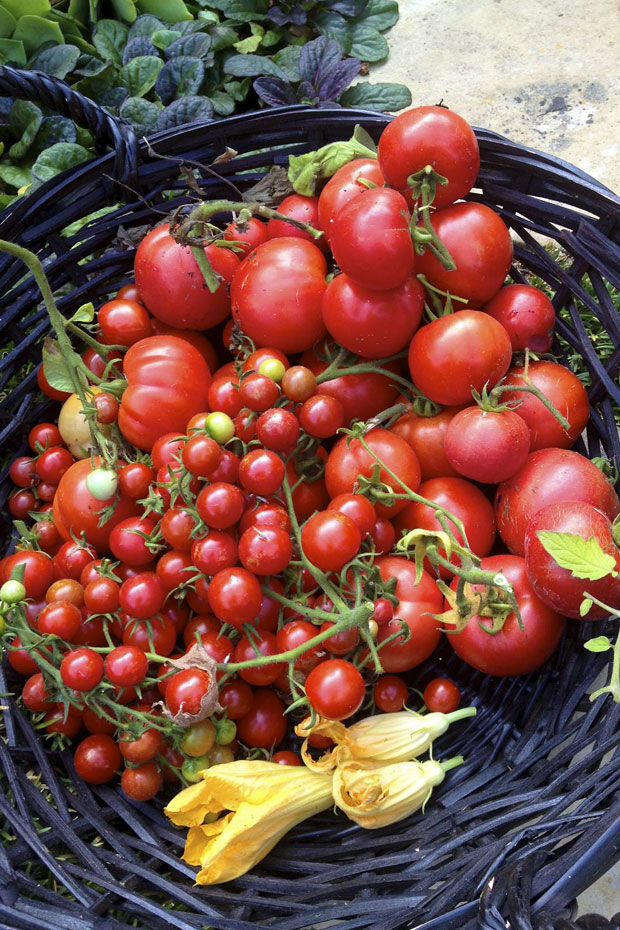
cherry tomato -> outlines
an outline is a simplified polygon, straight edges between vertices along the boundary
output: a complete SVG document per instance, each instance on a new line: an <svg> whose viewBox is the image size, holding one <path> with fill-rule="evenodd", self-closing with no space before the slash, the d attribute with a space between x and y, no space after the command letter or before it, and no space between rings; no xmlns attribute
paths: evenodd
<svg viewBox="0 0 620 930"><path fill-rule="evenodd" d="M82 615L80 609L74 603L59 601L47 605L40 613L37 621L40 633L44 635L55 635L67 641L72 641L82 625Z"/></svg>
<svg viewBox="0 0 620 930"><path fill-rule="evenodd" d="M164 740L161 731L150 727L143 730L139 737L129 739L124 737L119 740L119 747L123 759L131 764L140 764L151 761L162 750Z"/></svg>
<svg viewBox="0 0 620 930"><path fill-rule="evenodd" d="M139 567L146 565L152 561L153 554L146 544L148 538L152 538L157 524L149 517L139 517L135 516L120 521L114 526L109 538L109 548L113 555L128 566Z"/></svg>
<svg viewBox="0 0 620 930"><path fill-rule="evenodd" d="M369 499L360 494L349 494L345 493L337 496L331 500L327 508L328 511L335 511L345 515L351 519L357 526L360 532L362 539L373 531L376 523L376 511Z"/></svg>
<svg viewBox="0 0 620 930"><path fill-rule="evenodd" d="M158 616L150 618L147 623L131 619L123 629L122 639L123 645L134 646L145 652L153 652L159 655L168 656L173 652L176 641L176 629L171 620L166 616Z"/></svg>
<svg viewBox="0 0 620 930"><path fill-rule="evenodd" d="M274 575L278 574L286 569L292 557L292 542L288 531L276 525L264 525L247 529L242 535L239 541L239 560L245 568L257 575Z"/></svg>
<svg viewBox="0 0 620 930"><path fill-rule="evenodd" d="M351 518L339 512L326 510L313 515L302 528L301 539L303 550L309 561L323 572L339 571L355 556L361 543L361 534L358 526Z"/></svg>
<svg viewBox="0 0 620 930"><path fill-rule="evenodd" d="M155 479L155 470L145 463L139 462L135 462L122 467L118 470L119 486L120 493L133 500L137 500L147 497L150 485Z"/></svg>
<svg viewBox="0 0 620 930"><path fill-rule="evenodd" d="M272 757L272 761L277 764L292 766L302 766L303 763L300 757L295 753L289 750L282 750L275 753Z"/></svg>
<svg viewBox="0 0 620 930"><path fill-rule="evenodd" d="M50 710L51 699L51 695L47 692L42 674L38 672L29 677L22 687L21 698L23 703L31 712L36 713L44 712Z"/></svg>
<svg viewBox="0 0 620 930"><path fill-rule="evenodd" d="M150 761L136 767L124 769L121 779L121 787L126 796L132 800L145 802L152 799L160 790L162 783L162 776L155 762Z"/></svg>
<svg viewBox="0 0 620 930"><path fill-rule="evenodd" d="M240 740L246 745L253 748L269 748L279 745L285 738L287 727L287 720L284 714L284 705L274 692L267 688L258 688L254 693L254 698L251 710L238 720L238 732Z"/></svg>
<svg viewBox="0 0 620 930"><path fill-rule="evenodd" d="M169 679L166 689L165 699L167 707L173 715L182 712L193 715L198 715L202 707L202 699L208 692L211 685L211 676L205 670L198 668L188 668L178 672Z"/></svg>
<svg viewBox="0 0 620 930"><path fill-rule="evenodd" d="M214 482L203 488L196 501L196 508L202 520L212 529L223 530L233 526L237 523L243 512L245 503L243 493L237 486L223 482Z"/></svg>
<svg viewBox="0 0 620 930"><path fill-rule="evenodd" d="M56 425L51 423L43 422L34 426L30 431L28 437L28 444L33 451L38 453L43 449L63 445L63 441Z"/></svg>
<svg viewBox="0 0 620 930"><path fill-rule="evenodd" d="M263 449L254 449L244 455L240 462L239 469L239 480L243 487L249 491L262 496L268 496L278 491L282 484L285 474L285 466L282 460L276 453Z"/></svg>
<svg viewBox="0 0 620 930"><path fill-rule="evenodd" d="M9 580L19 566L25 566L23 582L27 598L35 598L44 594L54 579L54 564L50 556L45 553L32 550L20 550L7 557L3 564L3 580Z"/></svg>
<svg viewBox="0 0 620 930"><path fill-rule="evenodd" d="M285 198L276 209L278 213L320 229L319 210L319 198L315 196L306 196L298 194L292 194ZM283 236L303 239L311 242L324 251L328 251L328 245L324 236L316 240L312 234L282 220L271 218L267 225L267 233L269 240Z"/></svg>
<svg viewBox="0 0 620 930"><path fill-rule="evenodd" d="M146 676L148 669L148 661L144 651L135 646L116 646L105 658L104 666L107 679L114 685L118 687L126 687L139 684Z"/></svg>
<svg viewBox="0 0 620 930"><path fill-rule="evenodd" d="M60 673L62 680L66 687L77 691L88 691L96 687L104 676L104 661L101 655L88 648L73 649L62 660L60 666Z"/></svg>
<svg viewBox="0 0 620 930"><path fill-rule="evenodd" d="M221 705L226 711L228 719L236 721L247 714L250 710L252 706L254 693L249 684L241 679L234 679L226 682L221 688L219 694L219 701Z"/></svg>
<svg viewBox="0 0 620 930"><path fill-rule="evenodd" d="M116 298L104 304L100 309L97 315L97 320L102 336L101 341L106 344L114 344L129 346L152 335L153 331L149 314L143 305L133 300Z"/></svg>
<svg viewBox="0 0 620 930"><path fill-rule="evenodd" d="M431 680L424 690L423 695L423 699L428 711L432 713L435 712L446 714L450 713L458 709L461 701L461 694L457 685L449 679L440 677Z"/></svg>
<svg viewBox="0 0 620 930"><path fill-rule="evenodd" d="M324 439L335 435L344 424L345 414L342 403L336 398L327 394L317 394L305 401L299 411L299 423L306 433L317 438Z"/></svg>
<svg viewBox="0 0 620 930"><path fill-rule="evenodd" d="M484 312L492 316L503 325L509 335L514 352L528 348L539 354L547 353L551 348L555 323L555 310L549 298L539 289L530 285L516 284L503 286L484 307Z"/></svg>
<svg viewBox="0 0 620 930"><path fill-rule="evenodd" d="M262 630L254 633L251 640L246 636L242 636L235 648L233 662L243 662L255 660L257 656L273 656L278 654L280 650L275 636L267 631ZM241 669L238 673L241 678L253 686L263 686L273 683L286 669L285 663L273 663Z"/></svg>
<svg viewBox="0 0 620 930"><path fill-rule="evenodd" d="M320 715L329 719L343 720L353 715L360 707L364 699L365 691L364 679L358 669L351 663L342 659L329 659L317 666L311 671L306 680L306 694L314 710Z"/></svg>
<svg viewBox="0 0 620 930"><path fill-rule="evenodd" d="M242 251L238 254L242 257L245 254L249 253L259 245L266 241L268 237L267 224L255 217L251 217L243 221L238 220L233 222L226 226L223 232L223 238L229 241L233 241L241 246Z"/></svg>
<svg viewBox="0 0 620 930"><path fill-rule="evenodd" d="M296 416L290 411L280 408L271 408L261 413L256 422L256 436L265 448L273 451L284 452L292 450L296 445L299 435L300 425Z"/></svg>
<svg viewBox="0 0 620 930"><path fill-rule="evenodd" d="M119 594L121 609L129 616L135 619L146 620L159 612L163 605L166 593L165 589L156 573L152 572L142 572L131 578L125 580L121 586Z"/></svg>
<svg viewBox="0 0 620 930"><path fill-rule="evenodd" d="M393 713L401 711L406 704L408 696L408 688L403 679L395 675L381 675L378 679L374 686L373 693L375 703L378 709L385 713Z"/></svg>
<svg viewBox="0 0 620 930"><path fill-rule="evenodd" d="M87 737L81 741L75 749L74 762L76 771L83 780L90 784L104 784L112 779L121 765L121 754L117 743L111 736L104 734L95 734Z"/></svg>
<svg viewBox="0 0 620 930"><path fill-rule="evenodd" d="M243 567L234 567L220 570L211 580L208 593L209 603L214 614L222 622L229 623L239 629L247 622L251 622L257 615L261 607L262 595L260 584L256 576Z"/></svg>

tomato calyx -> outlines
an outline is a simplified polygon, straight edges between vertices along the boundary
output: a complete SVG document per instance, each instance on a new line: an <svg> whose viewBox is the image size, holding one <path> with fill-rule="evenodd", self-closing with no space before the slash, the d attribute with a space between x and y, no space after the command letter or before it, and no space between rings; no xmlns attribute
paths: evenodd
<svg viewBox="0 0 620 930"><path fill-rule="evenodd" d="M437 235L430 218L430 211L438 185L443 186L448 185L448 179L434 170L431 165L426 165L423 169L409 176L406 181L412 191L412 195L415 203L410 224L410 229L416 254L424 254L427 249L439 260L444 268L449 271L455 269L456 265L452 257Z"/></svg>
<svg viewBox="0 0 620 930"><path fill-rule="evenodd" d="M448 316L455 312L454 301L465 304L467 304L467 299L443 290L430 283L424 274L419 273L415 276L425 289L431 305L427 301L425 304L425 315L431 321L443 316Z"/></svg>

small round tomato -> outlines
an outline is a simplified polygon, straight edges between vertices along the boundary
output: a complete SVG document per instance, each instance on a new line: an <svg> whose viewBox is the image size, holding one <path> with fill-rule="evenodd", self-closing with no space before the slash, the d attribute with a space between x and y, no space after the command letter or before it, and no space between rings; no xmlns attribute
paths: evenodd
<svg viewBox="0 0 620 930"><path fill-rule="evenodd" d="M124 769L121 779L121 787L126 796L132 800L144 802L152 799L159 791L163 781L162 776L155 762L150 761L136 767Z"/></svg>
<svg viewBox="0 0 620 930"><path fill-rule="evenodd" d="M280 408L271 408L261 413L256 422L256 437L266 449L279 452L287 452L294 448L299 437L300 425L296 416L290 411Z"/></svg>
<svg viewBox="0 0 620 930"><path fill-rule="evenodd" d="M312 515L302 529L301 540L304 553L309 561L323 572L339 572L358 552L361 541L361 534L358 526L351 518L339 512L326 510Z"/></svg>
<svg viewBox="0 0 620 930"><path fill-rule="evenodd" d="M4 561L2 571L3 581L8 581L20 566L24 565L24 573L23 584L28 598L36 598L44 594L54 579L54 564L48 554L31 550L20 550L7 557Z"/></svg>
<svg viewBox="0 0 620 930"><path fill-rule="evenodd" d="M222 622L229 623L239 629L247 622L251 622L257 615L261 607L262 595L260 584L256 576L243 567L231 567L220 571L212 578L209 588L208 595L209 603L214 614Z"/></svg>
<svg viewBox="0 0 620 930"><path fill-rule="evenodd" d="M107 679L114 685L118 687L126 687L139 684L146 676L148 669L148 661L144 651L134 645L116 646L105 658L104 666Z"/></svg>
<svg viewBox="0 0 620 930"><path fill-rule="evenodd" d="M223 569L233 567L238 561L238 549L236 539L229 533L215 530L211 530L206 538L195 541L191 547L191 559L195 567L205 575L212 576Z"/></svg>
<svg viewBox="0 0 620 930"><path fill-rule="evenodd" d="M430 656L438 644L441 633L433 614L441 613L443 598L432 577L425 570L417 584L415 563L401 556L381 556L375 561L384 582L396 577L395 595L399 602L394 611L393 618L378 628L377 642L381 664L385 673L401 673L417 666ZM410 636L406 641L403 635L384 645L384 641L401 631L403 622L409 628Z"/></svg>
<svg viewBox="0 0 620 930"><path fill-rule="evenodd" d="M111 736L104 734L95 734L87 737L81 741L75 749L74 762L76 771L83 780L91 784L104 784L113 778L121 765L121 754L117 743Z"/></svg>
<svg viewBox="0 0 620 930"><path fill-rule="evenodd" d="M287 727L287 719L284 714L285 708L283 703L274 692L267 688L258 688L254 693L253 703L250 711L240 718L237 723L239 739L246 745L253 748L264 748L269 749L280 744L285 738Z"/></svg>
<svg viewBox="0 0 620 930"><path fill-rule="evenodd" d="M154 532L157 524L149 517L139 517L135 516L120 521L114 526L109 538L109 548L113 555L128 566L139 567L146 565L152 561L153 554L146 544L149 538L154 538Z"/></svg>
<svg viewBox="0 0 620 930"><path fill-rule="evenodd" d="M63 441L57 426L51 423L44 422L36 425L30 430L28 437L28 444L33 451L38 453L43 449L51 448L51 447L63 445Z"/></svg>
<svg viewBox="0 0 620 930"><path fill-rule="evenodd" d="M501 323L507 331L514 351L519 351L528 348L539 354L547 353L551 348L556 317L553 305L547 296L539 289L530 285L517 284L503 286L490 301L483 307L484 311Z"/></svg>
<svg viewBox="0 0 620 930"><path fill-rule="evenodd" d="M196 502L197 511L203 521L212 529L223 530L233 526L237 523L243 512L245 503L243 493L240 488L235 485L224 482L214 482L204 487L198 496Z"/></svg>
<svg viewBox="0 0 620 930"><path fill-rule="evenodd" d="M44 635L55 635L69 642L73 641L82 624L82 614L80 608L69 602L58 601L47 605L39 614L37 622L40 633Z"/></svg>
<svg viewBox="0 0 620 930"><path fill-rule="evenodd" d="M458 474L477 482L496 484L512 476L523 465L530 449L530 433L524 420L513 409L485 410L473 405L457 413L451 421L445 435L444 446L447 459Z"/></svg>
<svg viewBox="0 0 620 930"><path fill-rule="evenodd" d="M374 700L378 709L385 713L393 713L401 711L406 704L408 696L408 687L401 677L394 675L381 675L378 679L374 686L373 693Z"/></svg>
<svg viewBox="0 0 620 930"><path fill-rule="evenodd" d="M331 500L327 508L328 511L334 511L345 515L351 519L357 526L360 532L362 539L372 532L375 526L377 518L375 509L369 499L360 494L345 494L338 495Z"/></svg>
<svg viewBox="0 0 620 930"><path fill-rule="evenodd" d="M261 449L254 449L244 455L240 462L239 469L239 481L246 490L262 496L268 496L277 492L281 487L285 474L285 466L281 458L275 453L269 450Z"/></svg>
<svg viewBox="0 0 620 930"><path fill-rule="evenodd" d="M456 476L456 472L447 459L445 451L445 436L450 423L454 417L462 408L458 406L442 408L432 416L419 413L413 408L402 416L390 429L406 441L414 451L419 461L422 480L439 477Z"/></svg>
<svg viewBox="0 0 620 930"><path fill-rule="evenodd" d="M108 345L116 344L128 347L138 341L152 335L153 331L149 314L143 305L133 300L117 298L104 304L100 309L97 315L97 321L103 337L99 340Z"/></svg>
<svg viewBox="0 0 620 930"><path fill-rule="evenodd" d="M276 208L278 213L320 229L319 210L318 206L319 198L315 196L308 196L297 194L292 194L285 198ZM317 239L310 233L282 220L273 218L268 221L267 230L268 238L272 239L284 236L304 239L313 243L323 251L327 251L328 247L324 237Z"/></svg>
<svg viewBox="0 0 620 930"><path fill-rule="evenodd" d="M234 679L226 682L221 688L219 694L219 701L221 705L226 711L228 719L236 721L247 714L250 710L252 706L254 693L249 684L241 679Z"/></svg>
<svg viewBox="0 0 620 930"><path fill-rule="evenodd" d="M140 764L153 760L163 747L163 736L161 732L154 728L150 727L143 730L138 737L131 739L123 737L119 741L119 746L123 759L131 764Z"/></svg>
<svg viewBox="0 0 620 930"><path fill-rule="evenodd" d="M73 649L62 660L60 666L60 674L63 682L67 688L77 691L88 691L96 687L104 676L104 661L101 655L88 648Z"/></svg>
<svg viewBox="0 0 620 930"><path fill-rule="evenodd" d="M318 393L306 401L299 410L299 422L304 431L315 438L325 439L335 435L344 424L345 418L344 408L340 401L331 395Z"/></svg>
<svg viewBox="0 0 620 930"><path fill-rule="evenodd" d="M241 248L239 255L242 256L248 253L267 240L268 236L267 229L267 224L256 217L251 217L245 221L238 220L230 223L223 231L223 238L229 241L234 242Z"/></svg>
<svg viewBox="0 0 620 930"><path fill-rule="evenodd" d="M211 684L211 675L204 670L197 668L189 668L179 671L168 680L165 695L166 704L171 714L175 715L180 712L190 714L195 716L199 714L202 708L202 701L209 691Z"/></svg>
<svg viewBox="0 0 620 930"><path fill-rule="evenodd" d="M436 712L446 714L450 713L458 709L461 699L461 694L457 685L449 679L440 677L431 680L424 690L423 695L423 699L428 711L432 713Z"/></svg>
<svg viewBox="0 0 620 930"><path fill-rule="evenodd" d="M354 664L342 659L328 659L317 666L311 671L306 680L306 694L314 710L321 716L329 719L342 720L349 718L360 708L365 696L365 686L363 677Z"/></svg>
<svg viewBox="0 0 620 930"><path fill-rule="evenodd" d="M234 663L253 662L259 656L269 657L277 655L280 651L276 637L267 631L261 630L254 633L251 640L246 636L242 636L236 645L233 659ZM269 664L259 665L240 669L238 673L241 678L253 686L264 686L273 683L287 669L284 663L275 662Z"/></svg>
<svg viewBox="0 0 620 930"><path fill-rule="evenodd" d="M372 186L382 187L384 183L384 178L376 158L359 158L351 161L340 168L328 181L320 193L318 207L319 228L323 230L326 238L329 243L335 218L339 212L347 203ZM370 185L365 184L364 180L370 181Z"/></svg>
<svg viewBox="0 0 620 930"><path fill-rule="evenodd" d="M333 396L342 404L345 415L345 426L355 420L367 420L375 416L392 405L398 396L398 391L388 375L373 371L366 371L332 378L322 382L312 391ZM302 355L302 366L310 369L315 376L319 376L327 369L327 362L319 358L312 350ZM399 360L382 364L383 369L397 373L401 370ZM353 358L351 364L354 369L358 360Z"/></svg>
<svg viewBox="0 0 620 930"><path fill-rule="evenodd" d="M292 557L292 541L288 531L276 525L264 525L247 529L242 535L239 541L239 559L245 568L257 575L277 575L286 569Z"/></svg>
<svg viewBox="0 0 620 930"><path fill-rule="evenodd" d="M159 612L163 605L166 594L165 589L156 573L152 572L142 572L124 581L120 589L119 595L121 608L130 618L145 620L153 616Z"/></svg>

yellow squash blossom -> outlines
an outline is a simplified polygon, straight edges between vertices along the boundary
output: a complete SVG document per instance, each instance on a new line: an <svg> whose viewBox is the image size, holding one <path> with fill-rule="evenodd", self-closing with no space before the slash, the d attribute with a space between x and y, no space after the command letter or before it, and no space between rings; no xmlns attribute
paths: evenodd
<svg viewBox="0 0 620 930"><path fill-rule="evenodd" d="M202 781L183 790L172 799L165 811L167 815L175 824L189 827L184 856L188 864L202 867L196 878L197 884L210 884L228 881L244 874L261 860L291 828L307 818L329 808L333 803L331 775L315 773L304 767L292 767L250 759L222 764L202 772ZM229 812L213 822L203 823L206 817L224 811Z"/></svg>
<svg viewBox="0 0 620 930"><path fill-rule="evenodd" d="M376 829L402 820L425 805L434 787L443 781L446 771L462 763L462 757L455 757L442 764L433 760L422 762L415 760L374 767L352 760L340 762L333 775L333 791L335 804L354 822L367 829Z"/></svg>
<svg viewBox="0 0 620 930"><path fill-rule="evenodd" d="M330 772L338 765L342 746L348 750L347 758L378 765L406 761L417 757L428 751L433 741L447 730L450 724L460 719L475 715L475 708L469 707L449 714L435 713L419 714L409 710L366 717L348 728L341 722L319 718L311 727L309 717L296 727L297 735L306 737L302 749L302 756L306 765L314 771ZM308 750L308 737L310 733L328 736L337 746L317 760L313 759Z"/></svg>

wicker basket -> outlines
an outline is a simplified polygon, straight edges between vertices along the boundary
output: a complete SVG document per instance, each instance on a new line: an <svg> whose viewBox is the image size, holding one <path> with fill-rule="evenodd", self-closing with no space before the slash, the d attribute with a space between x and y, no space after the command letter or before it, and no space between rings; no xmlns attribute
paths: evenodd
<svg viewBox="0 0 620 930"><path fill-rule="evenodd" d="M608 659L582 650L583 631L575 622L558 652L540 673L512 680L491 679L462 666L451 650L438 655L421 684L439 672L451 675L481 712L442 738L441 755L462 751L467 761L437 792L425 815L369 833L328 812L295 829L250 875L220 887L193 887L193 871L179 859L184 837L162 816L160 804L133 805L115 787L88 787L74 773L71 752L51 754L12 698L3 699L6 741L0 741L0 812L15 840L0 848L0 927L15 930L200 930L246 930L257 927L285 930L334 925L339 928L451 930L518 928L522 930L563 930L588 924L571 922L571 902L620 857L620 708L609 699L589 703L587 690ZM66 315L86 300L101 301L131 275L133 251L116 233L152 223L187 199L178 175L179 161L207 166L229 146L239 155L197 174L206 199L230 194L259 180L271 164L287 165L287 157L348 136L359 122L376 138L389 118L375 113L295 107L250 114L158 133L149 140L159 159L124 125L53 78L1 68L0 93L28 98L68 115L90 128L102 149L111 144L115 151L62 174L0 214L0 234L39 253ZM620 459L613 405L620 404L620 347L603 364L589 341L578 311L582 305L594 314L616 347L620 345L620 321L607 286L620 287L620 201L608 190L567 163L478 130L483 165L473 197L495 207L518 236L516 281L531 271L554 288L556 309L567 308L556 328L565 346L582 357L591 378L592 417L587 432L588 454ZM0 326L7 353L0 361L0 448L8 455L21 454L28 429L50 410L40 401L34 370L47 324L36 287L19 262L0 254ZM69 224L111 203L117 207L71 236L61 233ZM560 266L540 242L543 236L558 243L571 259ZM9 490L6 474L1 477L0 509ZM0 692L10 692L12 681L0 677Z"/></svg>

